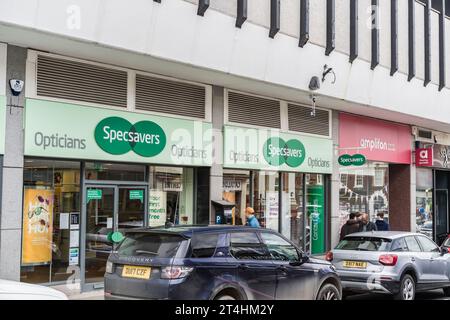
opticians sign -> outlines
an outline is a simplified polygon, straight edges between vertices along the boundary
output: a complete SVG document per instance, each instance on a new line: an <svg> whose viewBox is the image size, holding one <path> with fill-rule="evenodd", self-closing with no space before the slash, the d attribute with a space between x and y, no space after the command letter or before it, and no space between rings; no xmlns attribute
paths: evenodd
<svg viewBox="0 0 450 320"><path fill-rule="evenodd" d="M212 162L212 124L200 121L195 121L94 107L31 99L27 99L25 111L25 154L29 156L50 156L54 157L111 161L118 161L195 166L210 166Z"/></svg>
<svg viewBox="0 0 450 320"><path fill-rule="evenodd" d="M278 130L258 129L233 126L225 126L224 133L224 166L228 168L263 170L288 171L298 172L321 173L332 173L333 145L330 139L287 133Z"/></svg>

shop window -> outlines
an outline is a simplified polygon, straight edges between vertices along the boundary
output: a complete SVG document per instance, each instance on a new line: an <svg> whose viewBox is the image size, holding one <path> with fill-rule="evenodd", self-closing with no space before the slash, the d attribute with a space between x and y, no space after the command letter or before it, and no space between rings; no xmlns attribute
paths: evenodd
<svg viewBox="0 0 450 320"><path fill-rule="evenodd" d="M433 211L433 171L428 169L418 168L416 170L416 231L426 235L432 238L433 236L433 219L432 215Z"/></svg>
<svg viewBox="0 0 450 320"><path fill-rule="evenodd" d="M223 179L223 199L235 205L232 210L232 225L245 225L246 221L245 212L246 207L250 206L250 196L249 191L250 175L250 171L228 170L224 170Z"/></svg>
<svg viewBox="0 0 450 320"><path fill-rule="evenodd" d="M253 198L255 214L259 222L261 227L272 229L278 232L279 226L279 176L278 172L262 171L254 172L254 187Z"/></svg>
<svg viewBox="0 0 450 320"><path fill-rule="evenodd" d="M26 159L24 166L24 187L22 257L21 266L21 281L32 283L51 283L65 281L73 274L72 268L76 267L79 263L80 182L80 163L78 162Z"/></svg>
<svg viewBox="0 0 450 320"><path fill-rule="evenodd" d="M340 177L341 184L346 185L348 184L348 174L346 173L342 173L341 172Z"/></svg>
<svg viewBox="0 0 450 320"><path fill-rule="evenodd" d="M167 221L177 225L181 224L184 225L193 224L194 202L194 169L190 168L168 167L150 167L149 178L149 202L150 226L164 225Z"/></svg>
<svg viewBox="0 0 450 320"><path fill-rule="evenodd" d="M378 213L383 213L385 222L389 223L389 200L388 183L389 179L388 175L389 169L389 164L379 162L375 163L370 161L363 166L353 169L345 167L340 167L340 174L348 175L346 181L341 181L339 197L339 204L340 208L339 213L341 227L348 219L350 213L368 213L371 221L376 221Z"/></svg>
<svg viewBox="0 0 450 320"><path fill-rule="evenodd" d="M87 162L85 170L86 172L86 180L97 180L120 181L137 181L144 182L146 178L146 166L142 165L124 164L113 163L93 162Z"/></svg>

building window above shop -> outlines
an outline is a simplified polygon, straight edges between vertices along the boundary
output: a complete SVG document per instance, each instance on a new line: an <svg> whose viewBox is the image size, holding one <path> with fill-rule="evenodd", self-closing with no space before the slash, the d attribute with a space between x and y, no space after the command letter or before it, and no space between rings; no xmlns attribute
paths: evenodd
<svg viewBox="0 0 450 320"><path fill-rule="evenodd" d="M364 186L364 180L363 171L356 171L355 176L355 181L354 188L363 188Z"/></svg>

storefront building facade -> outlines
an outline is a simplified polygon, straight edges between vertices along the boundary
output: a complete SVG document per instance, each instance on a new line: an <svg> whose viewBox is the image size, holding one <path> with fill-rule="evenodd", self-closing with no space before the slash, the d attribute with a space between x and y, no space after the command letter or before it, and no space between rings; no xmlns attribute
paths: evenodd
<svg viewBox="0 0 450 320"><path fill-rule="evenodd" d="M409 126L344 113L340 113L339 122L339 148L340 162L339 171L340 175L339 212L342 227L350 213L368 213L371 221L375 221L379 214L383 214L382 218L390 225L390 230L411 231L410 195L411 183L410 175L411 153L411 130ZM349 158L361 161L344 161Z"/></svg>
<svg viewBox="0 0 450 320"><path fill-rule="evenodd" d="M233 202L232 221L237 224L245 224L245 207L253 207L261 226L278 231L301 247L305 251L314 254L322 254L329 248L328 241L329 222L330 176L332 172L333 150L333 144L331 139L288 133L273 129L260 129L227 125L224 129L224 199Z"/></svg>
<svg viewBox="0 0 450 320"><path fill-rule="evenodd" d="M416 184L416 230L428 236L440 244L442 243L450 232L449 190L450 186L450 144L446 144L450 141L447 134L425 129L415 128L413 131L416 141L415 146Z"/></svg>

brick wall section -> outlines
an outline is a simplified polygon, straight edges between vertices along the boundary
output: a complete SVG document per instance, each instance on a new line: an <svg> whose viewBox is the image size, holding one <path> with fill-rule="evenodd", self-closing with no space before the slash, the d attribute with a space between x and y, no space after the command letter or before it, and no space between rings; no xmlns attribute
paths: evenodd
<svg viewBox="0 0 450 320"><path fill-rule="evenodd" d="M390 230L395 231L411 231L411 224L410 220L411 212L410 171L410 165L391 164L389 167L389 210Z"/></svg>

